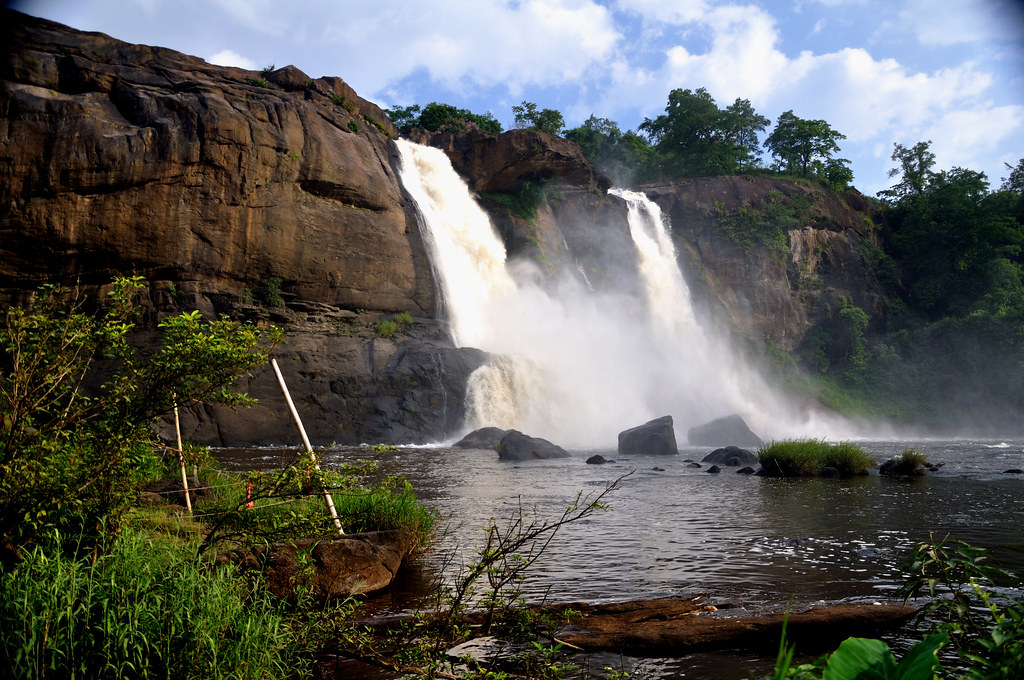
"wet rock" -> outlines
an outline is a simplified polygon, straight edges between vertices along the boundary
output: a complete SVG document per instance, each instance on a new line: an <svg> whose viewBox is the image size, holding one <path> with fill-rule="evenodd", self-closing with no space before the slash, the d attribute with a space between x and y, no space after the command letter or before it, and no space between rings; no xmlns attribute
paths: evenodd
<svg viewBox="0 0 1024 680"><path fill-rule="evenodd" d="M758 436L751 431L745 422L739 415L732 414L689 429L687 434L688 442L692 445L721 446L743 446L760 447L764 442Z"/></svg>
<svg viewBox="0 0 1024 680"><path fill-rule="evenodd" d="M660 472L664 472L665 470L665 469L658 467L654 467L650 469L653 471Z"/></svg>
<svg viewBox="0 0 1024 680"><path fill-rule="evenodd" d="M531 437L516 430L510 430L499 442L497 449L500 460L513 461L521 461L539 459L549 459L569 457L569 453L559 446L554 444L546 439Z"/></svg>
<svg viewBox="0 0 1024 680"><path fill-rule="evenodd" d="M258 570L263 572L268 590L279 597L294 599L296 587L307 588L313 597L322 600L334 599L377 591L389 585L394 578L402 562L416 547L415 537L409 531L391 530L350 535L334 540L305 539L270 544L247 550L238 550L219 553L215 559L217 563L234 563L244 570Z"/></svg>
<svg viewBox="0 0 1024 680"><path fill-rule="evenodd" d="M741 468L736 471L737 474L745 474L750 475L755 473L755 468L748 466L746 466Z"/></svg>
<svg viewBox="0 0 1024 680"><path fill-rule="evenodd" d="M687 468L702 468L702 465L698 463L694 462L691 462L686 465Z"/></svg>
<svg viewBox="0 0 1024 680"><path fill-rule="evenodd" d="M471 432L457 442L452 447L466 449L478 449L495 450L503 437L511 431L495 427L484 427Z"/></svg>
<svg viewBox="0 0 1024 680"><path fill-rule="evenodd" d="M618 451L620 455L678 455L678 450L675 437L672 416L665 416L649 421L642 425L620 432L618 436Z"/></svg>
<svg viewBox="0 0 1024 680"><path fill-rule="evenodd" d="M839 469L830 466L822 467L819 473L819 477L830 478L837 478L841 477L841 473Z"/></svg>
<svg viewBox="0 0 1024 680"><path fill-rule="evenodd" d="M1004 471L1004 474L1024 474L1024 469L1014 468L1016 469L1009 469Z"/></svg>
<svg viewBox="0 0 1024 680"><path fill-rule="evenodd" d="M719 473L721 472L721 468L717 465L712 465L705 471L708 473Z"/></svg>
<svg viewBox="0 0 1024 680"><path fill-rule="evenodd" d="M586 460L586 464L598 465L607 463L608 461L603 456L599 455L593 455Z"/></svg>
<svg viewBox="0 0 1024 680"><path fill-rule="evenodd" d="M747 450L734 446L727 446L713 451L703 458L702 462L734 467L738 467L746 465L753 465L759 462L757 455Z"/></svg>

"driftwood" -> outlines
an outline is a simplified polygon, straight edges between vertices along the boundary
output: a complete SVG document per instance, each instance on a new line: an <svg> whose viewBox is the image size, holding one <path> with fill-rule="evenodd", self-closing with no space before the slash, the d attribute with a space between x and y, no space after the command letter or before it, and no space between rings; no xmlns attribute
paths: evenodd
<svg viewBox="0 0 1024 680"><path fill-rule="evenodd" d="M582 613L556 635L559 640L588 652L605 651L621 652L636 656L674 656L691 651L721 648L778 649L786 613L749 616L731 616L698 598L674 598L591 605L587 604L562 605L553 609L573 608ZM832 604L788 613L787 637L802 649L831 647L850 636L876 637L884 630L897 627L914 615L915 609L900 605Z"/></svg>

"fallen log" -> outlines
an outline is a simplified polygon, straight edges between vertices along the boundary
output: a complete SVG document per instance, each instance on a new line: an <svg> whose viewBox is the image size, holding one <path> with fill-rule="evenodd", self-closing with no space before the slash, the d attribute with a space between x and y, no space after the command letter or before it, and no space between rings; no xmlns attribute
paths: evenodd
<svg viewBox="0 0 1024 680"><path fill-rule="evenodd" d="M571 608L580 611L580 615L558 632L558 639L588 652L605 651L620 652L635 656L673 656L692 651L728 648L767 650L777 649L787 613L747 616L731 616L706 603L699 597L646 600L594 605L584 604L563 605L551 609ZM804 650L833 647L848 637L877 637L882 631L898 627L915 614L915 609L900 605L852 604L842 603L804 609L788 613L787 638Z"/></svg>

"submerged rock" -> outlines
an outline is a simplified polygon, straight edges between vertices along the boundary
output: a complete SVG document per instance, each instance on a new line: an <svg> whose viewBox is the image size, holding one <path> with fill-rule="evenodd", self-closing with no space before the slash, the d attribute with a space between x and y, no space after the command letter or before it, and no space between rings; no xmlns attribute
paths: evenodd
<svg viewBox="0 0 1024 680"><path fill-rule="evenodd" d="M636 427L621 432L618 436L618 451L620 455L642 454L647 455L678 455L678 450L675 437L672 416L663 416Z"/></svg>
<svg viewBox="0 0 1024 680"><path fill-rule="evenodd" d="M738 467L758 464L759 460L757 455L747 450L734 446L727 446L727 447L716 449L704 457L701 462L721 465L733 467Z"/></svg>
<svg viewBox="0 0 1024 680"><path fill-rule="evenodd" d="M687 434L688 442L693 445L720 446L745 446L758 447L764 444L763 440L751 431L745 422L739 415L732 414L689 429Z"/></svg>
<svg viewBox="0 0 1024 680"><path fill-rule="evenodd" d="M500 460L517 461L540 459L548 459L569 457L568 453L562 448L545 439L532 437L515 430L509 430L501 439L496 448L498 452Z"/></svg>

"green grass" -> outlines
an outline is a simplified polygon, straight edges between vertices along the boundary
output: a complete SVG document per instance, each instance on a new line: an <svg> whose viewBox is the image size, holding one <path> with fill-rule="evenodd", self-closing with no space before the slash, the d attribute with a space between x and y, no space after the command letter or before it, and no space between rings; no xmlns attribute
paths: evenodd
<svg viewBox="0 0 1024 680"><path fill-rule="evenodd" d="M826 468L833 468L838 470L840 476L852 476L861 474L874 465L872 459L858 446L845 442L830 444L822 440L796 440L774 441L758 449L758 458L766 476L817 476Z"/></svg>
<svg viewBox="0 0 1024 680"><path fill-rule="evenodd" d="M302 645L287 625L279 604L254 583L240 579L233 567L212 567L193 551L129 528L116 540L109 551L93 560L91 556L75 560L56 550L37 546L26 552L24 561L0 573L0 651L0 666L7 667L12 678L250 678L254 680L293 677L303 672L306 662L297 654Z"/></svg>
<svg viewBox="0 0 1024 680"><path fill-rule="evenodd" d="M921 452L912 448L906 448L902 453L895 456L885 463L880 470L882 474L897 476L910 476L923 474L922 468L926 468L929 464L927 457Z"/></svg>

